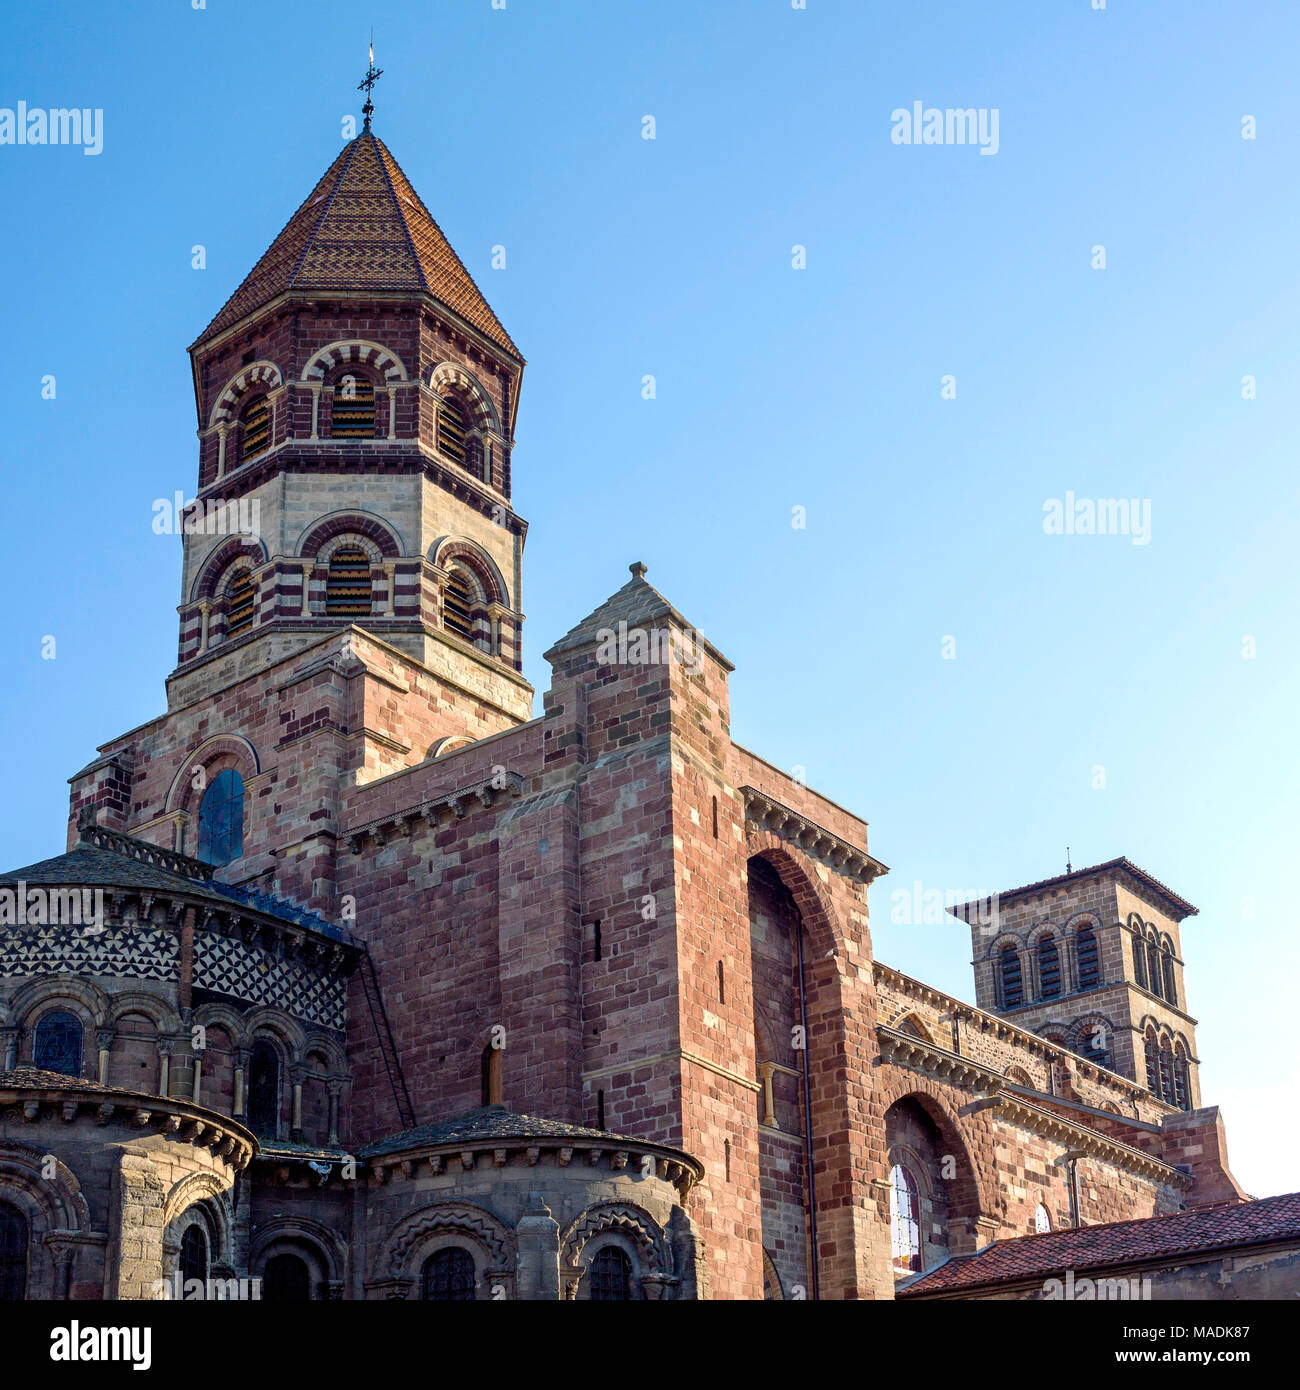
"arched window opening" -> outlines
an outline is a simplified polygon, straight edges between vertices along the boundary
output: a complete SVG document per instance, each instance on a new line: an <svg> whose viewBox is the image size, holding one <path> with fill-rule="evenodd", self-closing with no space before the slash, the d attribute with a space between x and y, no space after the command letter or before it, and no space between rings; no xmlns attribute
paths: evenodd
<svg viewBox="0 0 1300 1390"><path fill-rule="evenodd" d="M1183 1110L1191 1110L1190 1081L1188 1059L1181 1042L1176 1048L1173 1060L1173 1073L1174 1105Z"/></svg>
<svg viewBox="0 0 1300 1390"><path fill-rule="evenodd" d="M1144 1055L1147 1089L1159 1099L1160 1093L1160 1086L1157 1042L1153 1032L1148 1031L1145 1037Z"/></svg>
<svg viewBox="0 0 1300 1390"><path fill-rule="evenodd" d="M1138 986L1144 989L1148 988L1146 961L1145 941L1139 932L1134 931L1133 948L1134 976Z"/></svg>
<svg viewBox="0 0 1300 1390"><path fill-rule="evenodd" d="M628 1301L632 1298L631 1288L632 1274L631 1263L626 1253L620 1248L612 1244L603 1246L596 1254L590 1265L588 1274L589 1298L594 1301Z"/></svg>
<svg viewBox="0 0 1300 1390"><path fill-rule="evenodd" d="M1077 1050L1082 1057L1096 1065L1109 1068L1111 1064L1110 1045L1110 1028L1101 1019L1094 1019L1083 1024L1078 1031L1078 1045Z"/></svg>
<svg viewBox="0 0 1300 1390"><path fill-rule="evenodd" d="M1037 1207L1035 1215L1035 1232L1039 1234L1048 1232L1052 1229L1050 1215L1045 1205L1040 1202Z"/></svg>
<svg viewBox="0 0 1300 1390"><path fill-rule="evenodd" d="M426 1301L474 1301L476 1280L474 1261L467 1251L459 1247L448 1247L434 1253L423 1265L422 1298Z"/></svg>
<svg viewBox="0 0 1300 1390"><path fill-rule="evenodd" d="M264 453L270 445L270 415L267 395L259 395L246 406L241 419L241 461L248 461Z"/></svg>
<svg viewBox="0 0 1300 1390"><path fill-rule="evenodd" d="M250 629L254 622L257 592L256 580L252 568L248 566L240 566L232 577L226 589L226 637L234 637Z"/></svg>
<svg viewBox="0 0 1300 1390"><path fill-rule="evenodd" d="M248 1090L249 1094L248 1115L250 1127L260 1136L273 1139L278 1137L280 1109L280 1095L279 1056L273 1045L263 1038L255 1043L250 1057Z"/></svg>
<svg viewBox="0 0 1300 1390"><path fill-rule="evenodd" d="M1014 1008L1023 1004L1023 983L1019 954L1014 945L1008 943L1001 948L999 958L1002 1001L1003 1008Z"/></svg>
<svg viewBox="0 0 1300 1390"><path fill-rule="evenodd" d="M1163 978L1164 984L1163 996L1171 1004L1177 1006L1177 995L1174 970L1174 962L1172 954L1167 946L1162 953Z"/></svg>
<svg viewBox="0 0 1300 1390"><path fill-rule="evenodd" d="M344 546L335 551L330 560L327 572L325 610L327 616L335 617L352 616L370 616L372 608L371 571L369 556L359 546Z"/></svg>
<svg viewBox="0 0 1300 1390"><path fill-rule="evenodd" d="M920 1199L916 1180L903 1164L895 1164L891 1171L890 1215L894 1270L900 1272L919 1272L922 1268L920 1229Z"/></svg>
<svg viewBox="0 0 1300 1390"><path fill-rule="evenodd" d="M29 1242L27 1221L23 1213L11 1203L0 1201L0 1302L21 1301L25 1298L26 1290L28 1246Z"/></svg>
<svg viewBox="0 0 1300 1390"><path fill-rule="evenodd" d="M75 1015L68 1011L58 1010L44 1014L35 1026L33 1045L33 1063L37 1068L77 1078L82 1072L83 1025Z"/></svg>
<svg viewBox="0 0 1300 1390"><path fill-rule="evenodd" d="M447 399L440 405L438 413L438 451L464 466L467 460L467 444L466 437L469 430L469 421L463 408L455 400Z"/></svg>
<svg viewBox="0 0 1300 1390"><path fill-rule="evenodd" d="M335 438L374 439L376 426L374 385L364 374L349 372L340 377L335 386L332 407L331 436Z"/></svg>
<svg viewBox="0 0 1300 1390"><path fill-rule="evenodd" d="M225 769L216 776L205 791L200 805L197 859L218 866L227 864L242 856L244 800L243 776L235 769Z"/></svg>
<svg viewBox="0 0 1300 1390"><path fill-rule="evenodd" d="M502 1079L501 1056L502 1050L489 1044L484 1048L481 1058L481 1104L485 1106L502 1103Z"/></svg>
<svg viewBox="0 0 1300 1390"><path fill-rule="evenodd" d="M1040 939L1038 946L1038 957L1040 996L1045 999L1058 997L1061 993L1061 977L1059 952L1054 939L1048 935Z"/></svg>
<svg viewBox="0 0 1300 1390"><path fill-rule="evenodd" d="M443 601L444 628L468 642L475 642L475 625L474 610L479 602L478 589L469 572L458 565L449 572L444 590Z"/></svg>
<svg viewBox="0 0 1300 1390"><path fill-rule="evenodd" d="M1159 1059L1159 1069L1160 1097L1168 1103L1174 1103L1174 1091L1172 1069L1172 1053L1167 1039L1163 1039L1160 1044Z"/></svg>
<svg viewBox="0 0 1300 1390"><path fill-rule="evenodd" d="M1090 927L1084 926L1075 934L1076 956L1079 979L1079 990L1084 991L1094 989L1100 985L1100 964L1096 936Z"/></svg>
<svg viewBox="0 0 1300 1390"><path fill-rule="evenodd" d="M298 1302L310 1301L310 1275L307 1264L301 1257L291 1253L283 1253L270 1258L264 1269L262 1287L262 1299L269 1301Z"/></svg>
<svg viewBox="0 0 1300 1390"><path fill-rule="evenodd" d="M1146 947L1147 961L1147 971L1149 979L1149 991L1158 997L1162 997L1162 972L1159 949L1155 940L1149 940Z"/></svg>
<svg viewBox="0 0 1300 1390"><path fill-rule="evenodd" d="M182 1280L182 1290L191 1281L199 1281L206 1286L209 1275L209 1257L207 1236L201 1225L195 1221L185 1229L181 1244L179 1267Z"/></svg>

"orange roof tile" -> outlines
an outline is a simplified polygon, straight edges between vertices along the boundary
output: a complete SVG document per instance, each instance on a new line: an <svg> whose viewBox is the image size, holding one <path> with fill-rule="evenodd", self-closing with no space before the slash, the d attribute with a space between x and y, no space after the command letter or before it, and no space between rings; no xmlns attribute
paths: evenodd
<svg viewBox="0 0 1300 1390"><path fill-rule="evenodd" d="M197 340L202 343L285 291L426 291L496 344L521 360L521 355L439 227L384 144L368 130L346 145L252 270Z"/></svg>

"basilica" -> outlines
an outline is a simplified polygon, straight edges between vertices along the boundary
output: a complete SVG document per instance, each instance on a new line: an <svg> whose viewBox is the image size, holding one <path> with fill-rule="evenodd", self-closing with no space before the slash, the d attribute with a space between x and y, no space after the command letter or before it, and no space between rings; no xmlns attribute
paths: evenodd
<svg viewBox="0 0 1300 1390"><path fill-rule="evenodd" d="M73 779L65 852L0 875L12 906L0 928L0 1296L8 1299L583 1300L1048 1298L1099 1283L1157 1298L1288 1296L1300 1287L1300 1196L1252 1200L1231 1174L1220 1112L1203 1098L1180 928L1197 908L1125 857L950 908L971 929L974 1003L948 996L873 954L866 890L887 868L869 850L867 823L731 739L731 663L634 564L568 632L542 634L551 682L539 698L522 674L525 523L512 502L524 358L370 121L368 116L190 349L198 433L197 484L183 538L177 653L161 714L107 742Z"/></svg>

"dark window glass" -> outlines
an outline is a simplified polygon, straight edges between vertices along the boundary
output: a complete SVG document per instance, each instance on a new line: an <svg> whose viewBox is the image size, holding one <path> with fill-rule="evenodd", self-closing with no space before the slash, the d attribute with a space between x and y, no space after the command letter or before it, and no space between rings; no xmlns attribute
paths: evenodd
<svg viewBox="0 0 1300 1390"><path fill-rule="evenodd" d="M265 1300L297 1302L310 1300L310 1274L306 1263L301 1257L286 1253L275 1256L267 1262L263 1275L262 1296Z"/></svg>
<svg viewBox="0 0 1300 1390"><path fill-rule="evenodd" d="M36 1067L74 1077L81 1075L82 1063L83 1027L77 1016L65 1011L56 1011L43 1015L34 1029L33 1060Z"/></svg>
<svg viewBox="0 0 1300 1390"><path fill-rule="evenodd" d="M197 858L205 862L220 866L239 858L242 852L244 799L244 788L241 775L235 769L226 769L217 775L204 793L200 807Z"/></svg>
<svg viewBox="0 0 1300 1390"><path fill-rule="evenodd" d="M336 383L333 397L331 435L337 438L375 438L375 397L373 384L366 376L348 372Z"/></svg>
<svg viewBox="0 0 1300 1390"><path fill-rule="evenodd" d="M627 1254L616 1246L606 1245L597 1252L590 1267L588 1275L590 1299L594 1301L627 1301L631 1299L631 1266Z"/></svg>
<svg viewBox="0 0 1300 1390"><path fill-rule="evenodd" d="M208 1276L208 1245L206 1236L202 1228L197 1224L190 1224L183 1233L180 1255L180 1273L183 1281L198 1280L206 1283ZM182 1288L183 1296L186 1291Z"/></svg>
<svg viewBox="0 0 1300 1390"><path fill-rule="evenodd" d="M1088 990L1096 988L1100 983L1100 974L1099 957L1096 938L1091 928L1084 927L1076 935L1076 957L1078 968L1080 990Z"/></svg>
<svg viewBox="0 0 1300 1390"><path fill-rule="evenodd" d="M28 1239L27 1222L22 1212L10 1203L0 1201L0 1301L21 1301L25 1298Z"/></svg>
<svg viewBox="0 0 1300 1390"><path fill-rule="evenodd" d="M1039 940L1038 953L1040 992L1042 998L1055 998L1061 994L1061 977L1059 953L1053 938L1046 937Z"/></svg>
<svg viewBox="0 0 1300 1390"><path fill-rule="evenodd" d="M280 1104L279 1058L273 1046L265 1040L255 1042L250 1058L248 1090L248 1117L250 1126L258 1135L273 1139L277 1137Z"/></svg>
<svg viewBox="0 0 1300 1390"><path fill-rule="evenodd" d="M475 1297L475 1272L473 1259L467 1251L458 1247L450 1247L437 1252L425 1262L423 1274L423 1299L427 1301L473 1301Z"/></svg>
<svg viewBox="0 0 1300 1390"><path fill-rule="evenodd" d="M331 557L327 571L325 608L327 616L370 616L372 611L371 571L369 557L359 546L341 547Z"/></svg>
<svg viewBox="0 0 1300 1390"><path fill-rule="evenodd" d="M1000 954L1000 973L1004 1009L1018 1007L1023 1001L1023 993L1022 976L1019 955L1014 946L1009 944L1002 947Z"/></svg>

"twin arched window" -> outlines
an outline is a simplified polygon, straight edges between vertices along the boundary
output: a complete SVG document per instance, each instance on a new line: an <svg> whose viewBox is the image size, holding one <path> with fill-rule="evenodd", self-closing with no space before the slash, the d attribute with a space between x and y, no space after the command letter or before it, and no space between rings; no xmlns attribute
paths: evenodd
<svg viewBox="0 0 1300 1390"><path fill-rule="evenodd" d="M82 1068L83 1025L75 1015L65 1010L56 1010L44 1014L36 1024L33 1041L33 1063L37 1068L73 1077L80 1076Z"/></svg>
<svg viewBox="0 0 1300 1390"><path fill-rule="evenodd" d="M426 1301L474 1301L476 1296L476 1273L472 1256L464 1248L452 1246L437 1251L424 1262L422 1278L422 1299Z"/></svg>
<svg viewBox="0 0 1300 1390"><path fill-rule="evenodd" d="M215 777L204 793L200 805L197 859L220 867L242 856L244 787L242 776L234 769L225 769Z"/></svg>
<svg viewBox="0 0 1300 1390"><path fill-rule="evenodd" d="M1144 1055L1148 1090L1159 1099L1182 1110L1191 1109L1191 1097L1189 1060L1182 1042L1173 1047L1168 1037L1157 1039L1154 1029L1148 1028L1145 1037Z"/></svg>
<svg viewBox="0 0 1300 1390"><path fill-rule="evenodd" d="M922 1270L920 1197L917 1180L904 1164L895 1164L891 1171L890 1211L893 1264L895 1271L911 1273Z"/></svg>
<svg viewBox="0 0 1300 1390"><path fill-rule="evenodd" d="M1157 939L1154 927L1147 926L1144 935L1143 924L1134 914L1128 922L1133 935L1134 981L1143 989L1173 1005L1179 1007L1173 948L1168 936L1162 942Z"/></svg>

